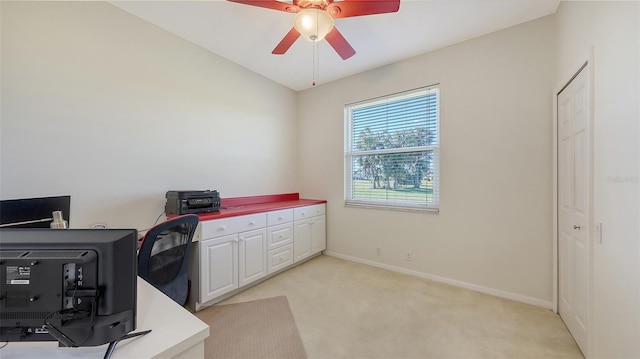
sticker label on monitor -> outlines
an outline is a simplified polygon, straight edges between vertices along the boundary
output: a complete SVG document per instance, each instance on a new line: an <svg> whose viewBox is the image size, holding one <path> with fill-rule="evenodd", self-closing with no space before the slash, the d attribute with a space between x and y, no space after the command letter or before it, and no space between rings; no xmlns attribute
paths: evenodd
<svg viewBox="0 0 640 359"><path fill-rule="evenodd" d="M6 266L6 284L15 284L19 285L30 284L31 268L27 266Z"/></svg>

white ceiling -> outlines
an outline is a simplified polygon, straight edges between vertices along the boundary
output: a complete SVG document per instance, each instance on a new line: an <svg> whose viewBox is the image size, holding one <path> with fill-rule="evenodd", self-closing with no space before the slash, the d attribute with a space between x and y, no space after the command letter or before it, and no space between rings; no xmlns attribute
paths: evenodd
<svg viewBox="0 0 640 359"><path fill-rule="evenodd" d="M116 6L151 23L298 92L311 87L314 79L314 62L316 62L315 80L318 85L372 69L554 13L561 0L401 0L399 12L394 13L336 19L335 25L356 51L355 56L343 61L325 40L319 43L314 57L314 44L299 38L284 55L272 55L271 51L292 27L294 14L220 0L207 1L110 1Z"/></svg>

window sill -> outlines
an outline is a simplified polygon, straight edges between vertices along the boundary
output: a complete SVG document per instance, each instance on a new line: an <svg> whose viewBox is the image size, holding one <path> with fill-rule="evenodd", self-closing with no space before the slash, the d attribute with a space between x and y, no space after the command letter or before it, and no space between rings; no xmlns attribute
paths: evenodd
<svg viewBox="0 0 640 359"><path fill-rule="evenodd" d="M345 207L360 208L378 209L387 210L402 211L415 212L432 213L436 214L439 213L439 208L428 207L418 206L408 206L389 204L380 204L368 202L345 201Z"/></svg>

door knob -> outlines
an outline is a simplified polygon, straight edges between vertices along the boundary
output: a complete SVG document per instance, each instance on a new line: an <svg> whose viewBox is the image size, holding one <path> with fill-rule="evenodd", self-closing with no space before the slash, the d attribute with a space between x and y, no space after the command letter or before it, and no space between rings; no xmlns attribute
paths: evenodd
<svg viewBox="0 0 640 359"><path fill-rule="evenodd" d="M577 225L573 225L573 229L581 230L580 229L581 227Z"/></svg>

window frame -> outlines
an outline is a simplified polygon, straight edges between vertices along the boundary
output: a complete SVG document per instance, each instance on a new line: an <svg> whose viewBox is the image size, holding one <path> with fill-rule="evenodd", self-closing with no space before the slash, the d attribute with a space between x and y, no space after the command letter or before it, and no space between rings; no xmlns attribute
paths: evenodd
<svg viewBox="0 0 640 359"><path fill-rule="evenodd" d="M440 118L440 90L439 83L414 89L348 104L344 108L344 194L345 206L350 207L376 208L381 209L415 211L435 213L439 213L440 197ZM436 94L435 117L435 138L432 143L422 146L367 150L353 150L354 137L352 113L359 108L374 106L406 99L411 99L422 96L427 96L432 93ZM422 201L393 202L387 199L384 200L353 198L354 165L353 161L355 157L365 155L388 154L419 152L431 151L432 155L432 202Z"/></svg>

